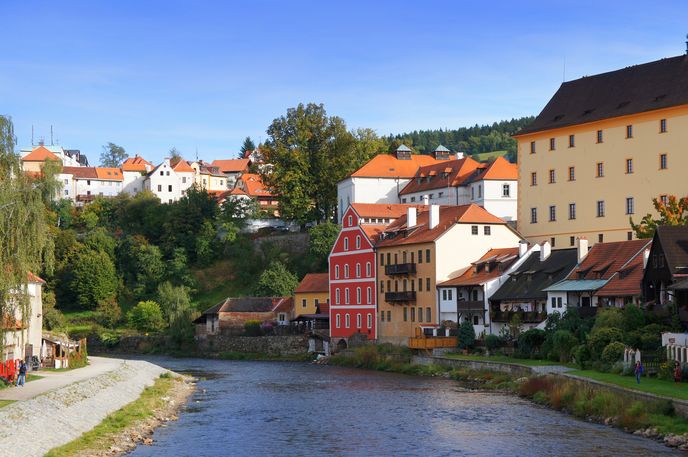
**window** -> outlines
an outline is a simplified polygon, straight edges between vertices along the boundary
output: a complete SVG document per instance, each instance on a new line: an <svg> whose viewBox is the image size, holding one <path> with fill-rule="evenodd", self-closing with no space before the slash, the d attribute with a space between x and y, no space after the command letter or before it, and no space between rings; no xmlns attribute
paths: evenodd
<svg viewBox="0 0 688 457"><path fill-rule="evenodd" d="M348 216L348 225L349 227L352 226L352 216L350 216L352 215Z"/></svg>
<svg viewBox="0 0 688 457"><path fill-rule="evenodd" d="M415 202L416 201L416 197L414 196L411 197L411 202Z"/></svg>
<svg viewBox="0 0 688 457"><path fill-rule="evenodd" d="M537 223L537 208L531 208L531 223Z"/></svg>
<svg viewBox="0 0 688 457"><path fill-rule="evenodd" d="M531 175L531 186L536 186L537 184L537 174L536 172L532 172Z"/></svg>
<svg viewBox="0 0 688 457"><path fill-rule="evenodd" d="M356 304L360 305L362 301L362 292L360 287L357 287L356 292Z"/></svg>
<svg viewBox="0 0 688 457"><path fill-rule="evenodd" d="M569 167L568 172L568 180L571 181L575 181L575 167Z"/></svg>
<svg viewBox="0 0 688 457"><path fill-rule="evenodd" d="M482 186L480 185L478 185L478 198L482 198Z"/></svg>
<svg viewBox="0 0 688 457"><path fill-rule="evenodd" d="M430 307L426 307L426 322L430 323L432 319L431 316L431 309Z"/></svg>
<svg viewBox="0 0 688 457"><path fill-rule="evenodd" d="M347 251L349 250L349 242L347 237L345 237L344 240L344 250Z"/></svg>
<svg viewBox="0 0 688 457"><path fill-rule="evenodd" d="M339 279L340 272L339 265L335 265L335 279Z"/></svg>
<svg viewBox="0 0 688 457"><path fill-rule="evenodd" d="M405 323L408 319L408 309L409 308L405 307L403 309L403 320Z"/></svg>
<svg viewBox="0 0 688 457"><path fill-rule="evenodd" d="M430 278L426 278L426 291L430 291L431 289L431 282Z"/></svg>
<svg viewBox="0 0 688 457"><path fill-rule="evenodd" d="M472 227L471 225L471 231L472 235L478 235L478 227L477 225L473 225Z"/></svg>
<svg viewBox="0 0 688 457"><path fill-rule="evenodd" d="M390 321L391 321L391 310L388 310L387 313L387 320Z"/></svg>
<svg viewBox="0 0 688 457"><path fill-rule="evenodd" d="M627 231L627 240L630 241L633 239L633 232L629 231L628 233Z"/></svg>
<svg viewBox="0 0 688 457"><path fill-rule="evenodd" d="M596 176L599 177L603 177L604 175L604 166L603 162L600 162L596 164Z"/></svg>
<svg viewBox="0 0 688 457"><path fill-rule="evenodd" d="M164 176L164 171L161 170L160 172L160 176Z"/></svg>
<svg viewBox="0 0 688 457"><path fill-rule="evenodd" d="M631 125L627 125L626 128L626 138L632 138L633 136L633 126Z"/></svg>
<svg viewBox="0 0 688 457"><path fill-rule="evenodd" d="M418 263L423 263L422 250L418 250L418 254L417 252L418 258Z"/></svg>
<svg viewBox="0 0 688 457"><path fill-rule="evenodd" d="M471 200L474 200L475 198L475 188L471 186Z"/></svg>
<svg viewBox="0 0 688 457"><path fill-rule="evenodd" d="M187 177L182 177L182 182L184 185L187 181Z"/></svg>
<svg viewBox="0 0 688 457"><path fill-rule="evenodd" d="M418 322L423 322L423 311L422 307L418 307Z"/></svg>
<svg viewBox="0 0 688 457"><path fill-rule="evenodd" d="M510 185L508 184L503 184L502 192L503 190L502 196L505 197L510 197Z"/></svg>
<svg viewBox="0 0 688 457"><path fill-rule="evenodd" d="M555 138L550 138L549 141L549 147L550 151L556 150L555 149L556 144L555 142Z"/></svg>
<svg viewBox="0 0 688 457"><path fill-rule="evenodd" d="M634 199L633 197L629 197L627 198L626 199L626 214L629 215L634 214Z"/></svg>
<svg viewBox="0 0 688 457"><path fill-rule="evenodd" d="M341 326L341 316L342 315L338 314L336 316L336 328L340 328Z"/></svg>
<svg viewBox="0 0 688 457"><path fill-rule="evenodd" d="M383 323L385 320L385 311L380 311L380 318Z"/></svg>
<svg viewBox="0 0 688 457"><path fill-rule="evenodd" d="M662 204L666 205L668 202L668 196L666 195L660 195L660 200Z"/></svg>
<svg viewBox="0 0 688 457"><path fill-rule="evenodd" d="M362 317L360 313L357 313L356 318L356 328L361 328L362 326Z"/></svg>
<svg viewBox="0 0 688 457"><path fill-rule="evenodd" d="M388 292L391 292L391 280L387 280L387 288Z"/></svg>
<svg viewBox="0 0 688 457"><path fill-rule="evenodd" d="M598 237L598 241L599 243L603 243L604 241L604 236L603 234L599 234Z"/></svg>
<svg viewBox="0 0 688 457"><path fill-rule="evenodd" d="M360 249L361 245L361 239L360 235L357 235L356 238L356 249Z"/></svg>
<svg viewBox="0 0 688 457"><path fill-rule="evenodd" d="M350 290L349 288L345 288L344 290L345 294L345 304L349 304L350 302Z"/></svg>
<svg viewBox="0 0 688 457"><path fill-rule="evenodd" d="M172 192L172 185L168 185L168 192Z"/></svg>
<svg viewBox="0 0 688 457"><path fill-rule="evenodd" d="M473 323L474 325L478 325L479 323L479 316L475 315L473 317Z"/></svg>
<svg viewBox="0 0 688 457"><path fill-rule="evenodd" d="M574 203L570 203L569 206L569 220L575 220L576 218L576 204Z"/></svg>
<svg viewBox="0 0 688 457"><path fill-rule="evenodd" d="M341 289L337 288L335 290L335 302L336 304L340 304L340 290Z"/></svg>
<svg viewBox="0 0 688 457"><path fill-rule="evenodd" d="M626 159L626 174L632 174L633 172L633 159Z"/></svg>
<svg viewBox="0 0 688 457"><path fill-rule="evenodd" d="M370 329L372 328L372 315L373 314L369 313L367 315L367 328Z"/></svg>
<svg viewBox="0 0 688 457"><path fill-rule="evenodd" d="M367 262L366 265L366 277L370 277L371 276L372 266L371 262Z"/></svg>
<svg viewBox="0 0 688 457"><path fill-rule="evenodd" d="M350 265L346 264L344 266L344 278L349 278L349 266Z"/></svg>
<svg viewBox="0 0 688 457"><path fill-rule="evenodd" d="M550 206L549 207L549 222L556 221L556 206L552 205Z"/></svg>
<svg viewBox="0 0 688 457"><path fill-rule="evenodd" d="M551 247L555 247L555 245L556 239L553 237L550 238L550 243Z"/></svg>
<svg viewBox="0 0 688 457"><path fill-rule="evenodd" d="M448 294L448 300L452 300L452 289L449 289L447 290Z"/></svg>
<svg viewBox="0 0 688 457"><path fill-rule="evenodd" d="M575 147L575 135L569 135L569 147L571 148Z"/></svg>
<svg viewBox="0 0 688 457"><path fill-rule="evenodd" d="M443 196L443 192L439 192L438 194L438 198L442 198Z"/></svg>
<svg viewBox="0 0 688 457"><path fill-rule="evenodd" d="M430 263L431 259L431 253L430 249L426 249L425 253L426 253L425 259L426 263Z"/></svg>
<svg viewBox="0 0 688 457"><path fill-rule="evenodd" d="M389 265L391 264L391 255L388 251L386 259L386 264Z"/></svg>
<svg viewBox="0 0 688 457"><path fill-rule="evenodd" d="M422 278L418 278L418 290L419 292L423 290L423 285Z"/></svg>
<svg viewBox="0 0 688 457"><path fill-rule="evenodd" d="M380 292L383 293L384 293L384 282L382 279L380 282Z"/></svg>
<svg viewBox="0 0 688 457"><path fill-rule="evenodd" d="M380 259L380 266L384 266L384 254L380 253L379 257Z"/></svg>
<svg viewBox="0 0 688 457"><path fill-rule="evenodd" d="M350 327L350 314L348 313L346 314L345 315L345 327L348 328Z"/></svg>
<svg viewBox="0 0 688 457"><path fill-rule="evenodd" d="M550 169L549 172L549 183L555 183L556 181L555 171L554 169Z"/></svg>
<svg viewBox="0 0 688 457"><path fill-rule="evenodd" d="M302 299L302 307L304 307L304 309L307 305L307 299Z"/></svg>
<svg viewBox="0 0 688 457"><path fill-rule="evenodd" d="M597 201L597 217L604 217L605 215L605 202L603 201Z"/></svg>
<svg viewBox="0 0 688 457"><path fill-rule="evenodd" d="M665 154L660 154L660 169L667 169L667 154L663 153Z"/></svg>
<svg viewBox="0 0 688 457"><path fill-rule="evenodd" d="M69 195L69 192L66 188L64 191L64 195L67 196Z"/></svg>
<svg viewBox="0 0 688 457"><path fill-rule="evenodd" d="M360 263L357 263L355 268L356 272L356 277L359 278L360 278L361 274L361 267Z"/></svg>
<svg viewBox="0 0 688 457"><path fill-rule="evenodd" d="M158 192L162 192L162 185L158 185L157 188Z"/></svg>
<svg viewBox="0 0 688 457"><path fill-rule="evenodd" d="M597 143L603 143L603 131L601 130L597 130Z"/></svg>
<svg viewBox="0 0 688 457"><path fill-rule="evenodd" d="M575 238L574 236L570 236L570 246L574 246L575 244Z"/></svg>
<svg viewBox="0 0 688 457"><path fill-rule="evenodd" d="M446 301L447 299L447 291L448 290L444 289L442 291L442 300Z"/></svg>
<svg viewBox="0 0 688 457"><path fill-rule="evenodd" d="M667 129L666 119L661 119L660 122L660 133L666 133Z"/></svg>
<svg viewBox="0 0 688 457"><path fill-rule="evenodd" d="M484 226L484 235L491 235L491 226Z"/></svg>
<svg viewBox="0 0 688 457"><path fill-rule="evenodd" d="M367 287L366 291L367 295L367 304L372 304L372 289L371 287Z"/></svg>
<svg viewBox="0 0 688 457"><path fill-rule="evenodd" d="M402 202L404 205L407 201L407 199L406 198L402 198Z"/></svg>
<svg viewBox="0 0 688 457"><path fill-rule="evenodd" d="M535 154L536 152L536 145L535 141L531 141L530 146L530 152L531 154Z"/></svg>
<svg viewBox="0 0 688 457"><path fill-rule="evenodd" d="M411 307L410 309L411 313L411 321L414 322L415 322L416 318L415 320L416 315L415 317L416 310L415 307Z"/></svg>

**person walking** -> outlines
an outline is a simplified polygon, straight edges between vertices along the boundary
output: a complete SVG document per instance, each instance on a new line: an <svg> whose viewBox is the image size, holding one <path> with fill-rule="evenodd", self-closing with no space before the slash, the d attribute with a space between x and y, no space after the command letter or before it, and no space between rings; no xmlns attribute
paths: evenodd
<svg viewBox="0 0 688 457"><path fill-rule="evenodd" d="M26 377L27 367L23 359L20 362L19 371L17 379L16 386L17 386L21 385L22 387L25 385L25 381Z"/></svg>
<svg viewBox="0 0 688 457"><path fill-rule="evenodd" d="M681 382L682 374L682 369L680 364L677 360L675 363L674 374L674 379L676 383L677 383Z"/></svg>
<svg viewBox="0 0 688 457"><path fill-rule="evenodd" d="M640 361L637 361L635 367L635 372L637 383L638 384L640 384L640 378L644 371L643 367Z"/></svg>

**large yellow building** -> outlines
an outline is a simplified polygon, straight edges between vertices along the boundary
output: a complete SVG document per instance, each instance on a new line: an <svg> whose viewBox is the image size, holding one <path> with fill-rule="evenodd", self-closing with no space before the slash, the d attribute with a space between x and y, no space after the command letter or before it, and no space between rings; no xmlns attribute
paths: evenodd
<svg viewBox="0 0 688 457"><path fill-rule="evenodd" d="M535 242L550 241L554 248L574 246L576 237L586 237L591 243L633 239L629 217L637 223L648 213L656 214L651 199L675 195L680 197L688 195L688 183L685 178L688 167L688 155L684 150L688 140L688 56L683 55L563 83L533 123L518 133L518 230L527 239Z"/></svg>

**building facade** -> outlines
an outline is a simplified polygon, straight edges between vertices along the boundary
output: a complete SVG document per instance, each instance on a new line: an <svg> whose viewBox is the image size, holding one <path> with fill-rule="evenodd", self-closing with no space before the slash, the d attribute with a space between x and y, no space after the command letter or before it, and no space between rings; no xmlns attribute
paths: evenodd
<svg viewBox="0 0 688 457"><path fill-rule="evenodd" d="M329 273L310 273L305 275L294 292L294 317L301 315L317 314L320 305L329 304Z"/></svg>

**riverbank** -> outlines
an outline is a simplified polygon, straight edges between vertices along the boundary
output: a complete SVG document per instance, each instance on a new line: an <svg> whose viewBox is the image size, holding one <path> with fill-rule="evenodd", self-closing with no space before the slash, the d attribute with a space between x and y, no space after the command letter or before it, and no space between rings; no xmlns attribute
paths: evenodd
<svg viewBox="0 0 688 457"><path fill-rule="evenodd" d="M146 387L153 386L160 376L169 371L159 366L139 360L106 359L93 357L91 366L49 376L26 385L26 388L5 389L2 394L10 393L28 395L30 389L36 389L37 395L26 399L22 398L2 408L0 416L0 455L42 456L52 449L75 440L101 423L109 415L139 398Z"/></svg>
<svg viewBox="0 0 688 457"><path fill-rule="evenodd" d="M542 366L530 366L497 362L454 359L442 357L411 357L405 350L395 354L389 347L371 345L331 357L328 364L424 376L441 376L459 381L462 386L473 389L496 389L528 399L540 405L575 416L586 421L619 428L627 432L660 441L669 446L688 451L688 420L676 414L672 400L659 397L646 398L631 392L620 391L617 386L591 382L586 379L577 379L564 373L555 374L538 372Z"/></svg>

